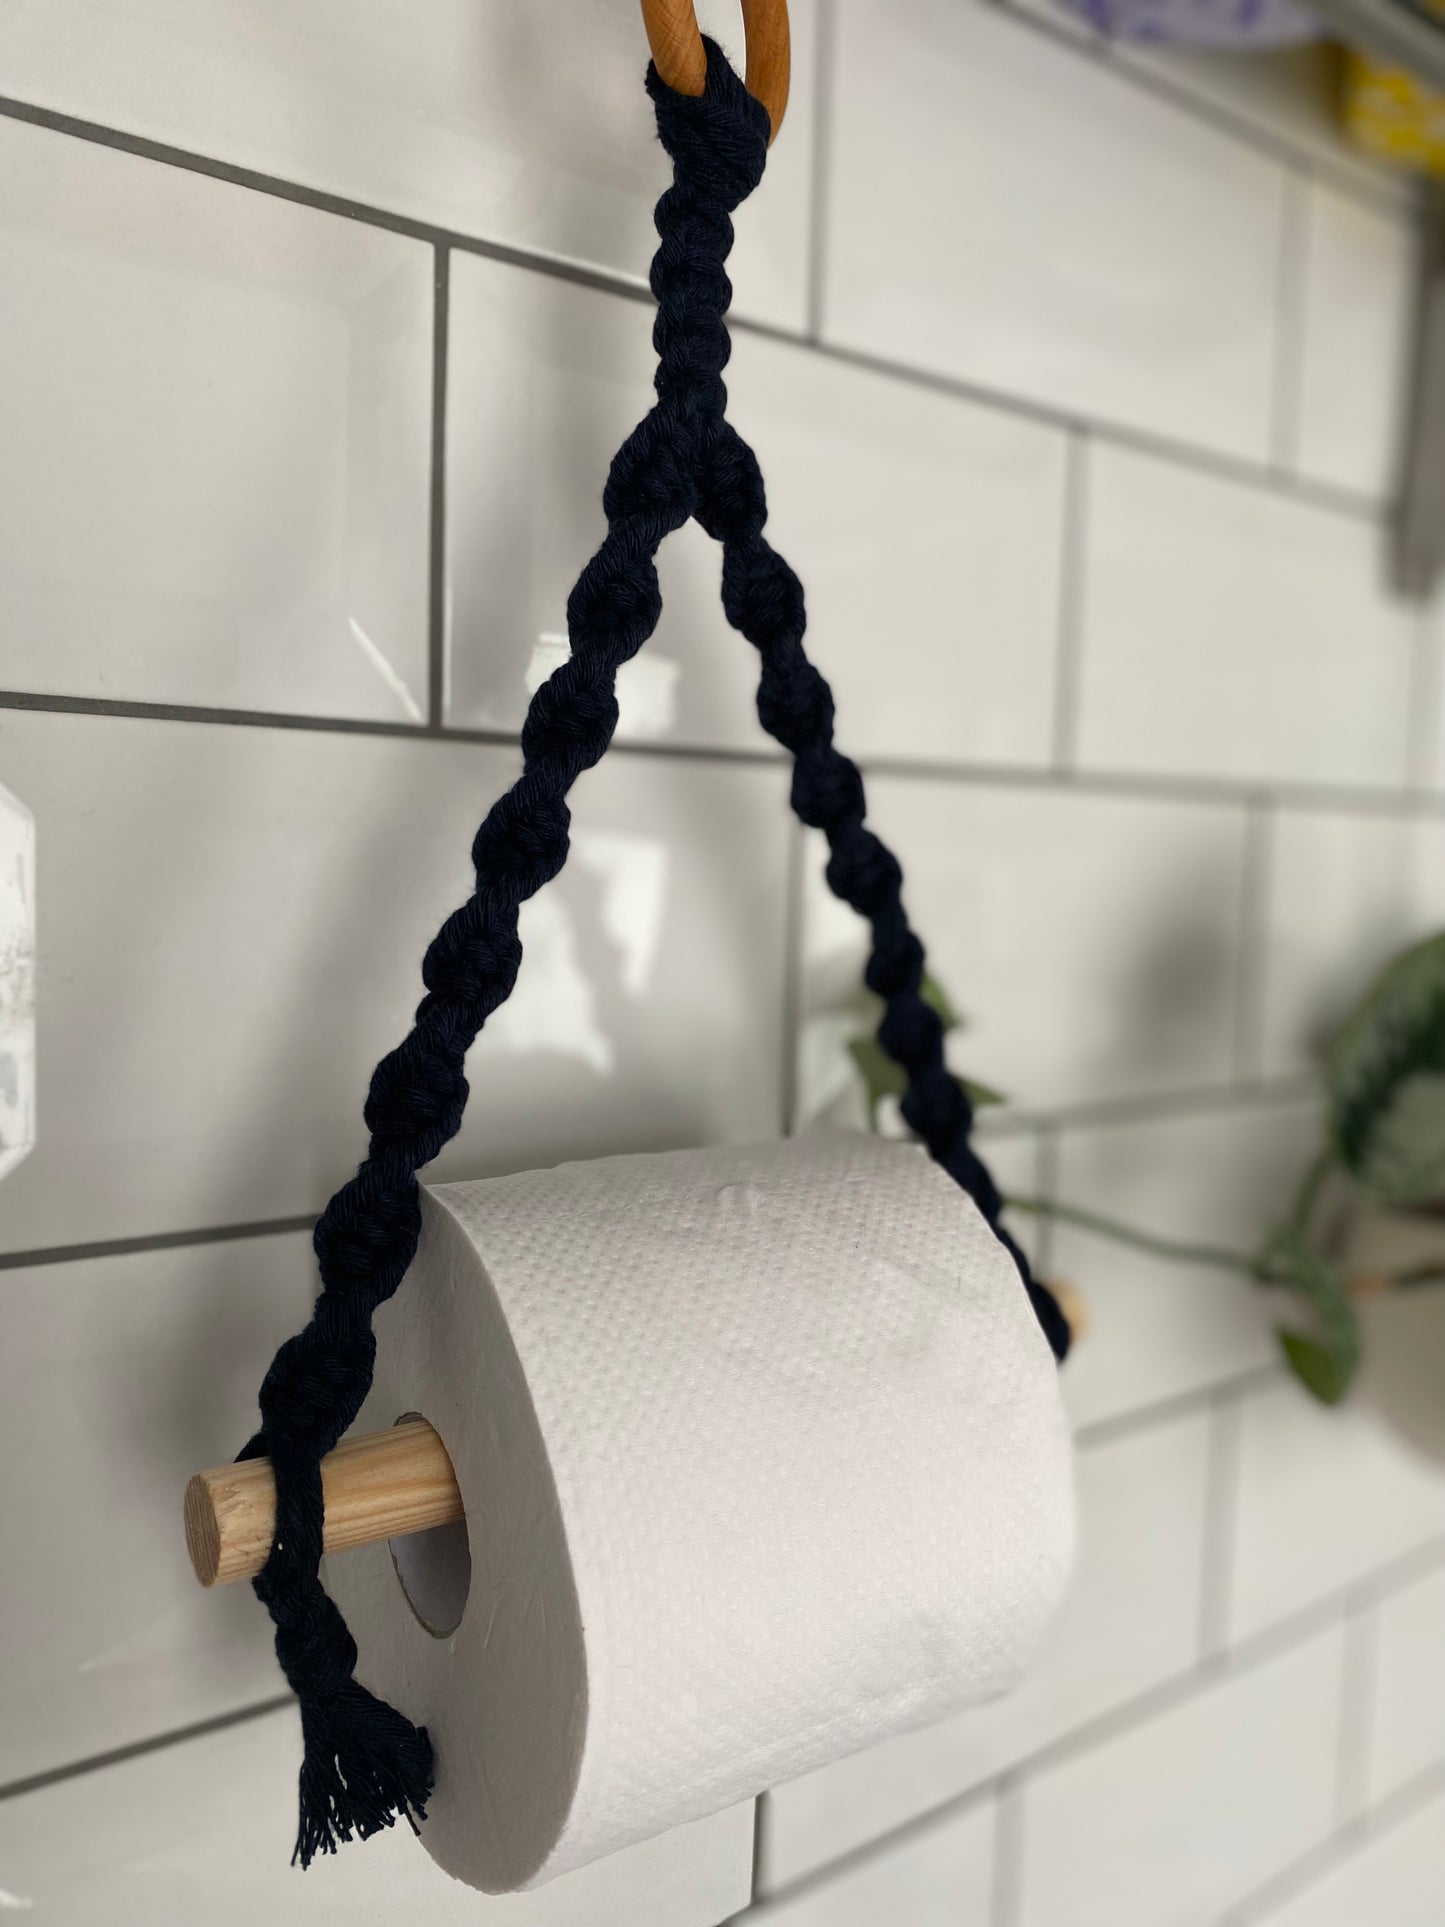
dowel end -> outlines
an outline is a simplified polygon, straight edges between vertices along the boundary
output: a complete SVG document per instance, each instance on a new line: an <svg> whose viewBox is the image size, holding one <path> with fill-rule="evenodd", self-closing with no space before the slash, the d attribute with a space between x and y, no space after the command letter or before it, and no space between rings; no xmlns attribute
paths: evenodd
<svg viewBox="0 0 1445 1927"><path fill-rule="evenodd" d="M1090 1326L1090 1317L1087 1302L1077 1288L1068 1281L1060 1279L1049 1279L1048 1285L1069 1328L1071 1344L1077 1345L1086 1335Z"/></svg>
<svg viewBox="0 0 1445 1927"><path fill-rule="evenodd" d="M192 1475L186 1486L184 1498L184 1521L187 1550L197 1579L203 1587L212 1587L219 1577L221 1558L221 1533L211 1490L205 1474Z"/></svg>

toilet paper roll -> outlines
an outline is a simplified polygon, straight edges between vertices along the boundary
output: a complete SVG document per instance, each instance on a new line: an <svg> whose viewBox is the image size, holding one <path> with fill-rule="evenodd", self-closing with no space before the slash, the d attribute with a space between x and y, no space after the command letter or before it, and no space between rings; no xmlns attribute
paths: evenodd
<svg viewBox="0 0 1445 1927"><path fill-rule="evenodd" d="M358 1431L422 1414L449 1449L466 1507L466 1524L330 1560L326 1578L360 1645L358 1677L430 1731L438 1778L421 1838L443 1869L488 1892L526 1887L752 1795L871 1742L1005 1691L1021 1671L1062 1591L1073 1545L1070 1454L1054 1363L1013 1266L969 1198L918 1148L832 1132L765 1146L617 1158L424 1191L422 1245L402 1290L377 1313L377 1374Z"/></svg>

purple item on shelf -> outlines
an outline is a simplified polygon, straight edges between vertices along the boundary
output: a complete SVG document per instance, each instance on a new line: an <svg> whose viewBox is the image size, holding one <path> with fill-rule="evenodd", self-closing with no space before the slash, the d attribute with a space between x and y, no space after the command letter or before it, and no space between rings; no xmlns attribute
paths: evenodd
<svg viewBox="0 0 1445 1927"><path fill-rule="evenodd" d="M1061 0L1068 10L1083 17L1100 33L1119 40L1199 47L1254 49L1295 44L1319 38L1322 30L1316 19L1289 0Z"/></svg>

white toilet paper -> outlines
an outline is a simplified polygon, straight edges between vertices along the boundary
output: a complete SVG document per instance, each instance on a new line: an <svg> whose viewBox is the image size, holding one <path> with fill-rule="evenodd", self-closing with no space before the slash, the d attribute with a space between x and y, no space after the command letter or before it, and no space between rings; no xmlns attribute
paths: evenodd
<svg viewBox="0 0 1445 1927"><path fill-rule="evenodd" d="M1014 1268L971 1202L918 1148L830 1133L767 1146L623 1157L427 1191L421 1249L401 1292L378 1313L378 1368L359 1431L420 1412L443 1437L465 1498L467 1525L330 1560L327 1579L360 1644L359 1678L430 1730L438 1779L422 1839L447 1872L489 1892L531 1885L778 1784L870 1742L1006 1690L1022 1669L1061 1592L1073 1548L1070 1454L1053 1361Z"/></svg>

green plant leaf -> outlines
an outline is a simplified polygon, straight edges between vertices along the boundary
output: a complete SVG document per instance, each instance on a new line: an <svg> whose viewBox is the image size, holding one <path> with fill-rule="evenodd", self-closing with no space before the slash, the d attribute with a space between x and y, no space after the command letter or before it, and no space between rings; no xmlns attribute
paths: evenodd
<svg viewBox="0 0 1445 1927"><path fill-rule="evenodd" d="M903 1070L888 1057L872 1034L850 1039L847 1047L864 1084L871 1124L876 1127L879 1104L886 1097L901 1098L906 1089L906 1076ZM1004 1103L1004 1096L990 1087L961 1076L959 1080L975 1108Z"/></svg>
<svg viewBox="0 0 1445 1927"><path fill-rule="evenodd" d="M993 1088L967 1077L957 1077L971 1103L976 1109L989 1106L1002 1104L1007 1101L1005 1095Z"/></svg>
<svg viewBox="0 0 1445 1927"><path fill-rule="evenodd" d="M876 1129L878 1118L878 1108L884 1097L901 1097L906 1088L905 1072L887 1056L873 1035L869 1034L849 1040L848 1050L863 1080L871 1125Z"/></svg>
<svg viewBox="0 0 1445 1927"><path fill-rule="evenodd" d="M1444 1174L1439 1160L1445 1157L1445 1121L1437 1114L1445 1092L1434 1088L1435 1080L1445 1078L1445 936L1436 936L1408 949L1387 966L1341 1029L1327 1056L1331 1135L1344 1166L1364 1184L1387 1186L1381 1195L1400 1196L1389 1187L1405 1185L1412 1201L1421 1197L1420 1185L1437 1186ZM1406 1097L1407 1085L1418 1086Z"/></svg>
<svg viewBox="0 0 1445 1927"><path fill-rule="evenodd" d="M1279 1327L1276 1332L1287 1362L1314 1396L1331 1405L1344 1397L1360 1364L1361 1338L1356 1309L1340 1271L1291 1228L1273 1239L1260 1260L1260 1274L1266 1282L1294 1292L1310 1315L1312 1333Z"/></svg>
<svg viewBox="0 0 1445 1927"><path fill-rule="evenodd" d="M920 994L924 1002L934 1010L941 1020L945 1033L962 1027L963 1021L954 1011L945 991L931 975L925 974L920 985Z"/></svg>
<svg viewBox="0 0 1445 1927"><path fill-rule="evenodd" d="M1355 1174L1361 1184L1387 1206L1408 1207L1437 1203L1445 1198L1445 1074L1421 1070L1403 1077L1395 1086L1388 1102L1377 1114L1364 1142Z"/></svg>
<svg viewBox="0 0 1445 1927"><path fill-rule="evenodd" d="M1351 1375L1343 1370L1340 1362L1328 1347L1302 1334L1283 1327L1277 1327L1276 1331L1285 1359L1297 1377L1310 1393L1323 1404L1332 1405L1339 1403L1347 1391Z"/></svg>
<svg viewBox="0 0 1445 1927"><path fill-rule="evenodd" d="M865 1032L849 1040L847 1047L864 1085L871 1126L877 1127L879 1106L885 1097L902 1098L907 1086L906 1073L887 1056L877 1041L876 1030L883 1011L883 1000L864 990L859 1008L860 1020L867 1025ZM941 985L931 975L925 975L920 984L920 995L939 1017L945 1034L963 1027L963 1020L957 1015ZM954 1073L974 1108L1004 1103L1003 1095L989 1086Z"/></svg>

